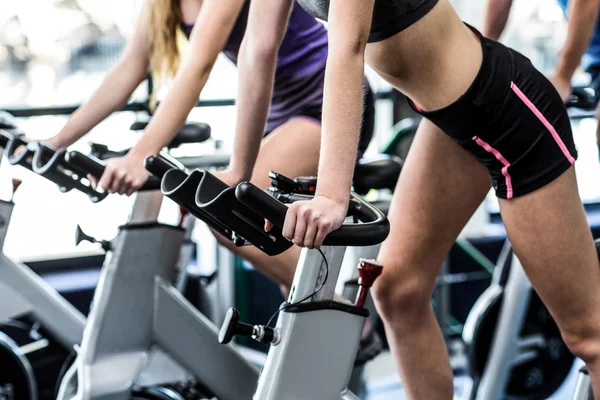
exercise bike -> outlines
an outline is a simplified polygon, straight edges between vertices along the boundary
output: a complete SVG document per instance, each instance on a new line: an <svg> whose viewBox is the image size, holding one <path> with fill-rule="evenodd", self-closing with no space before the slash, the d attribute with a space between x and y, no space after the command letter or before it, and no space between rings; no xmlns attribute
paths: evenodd
<svg viewBox="0 0 600 400"><path fill-rule="evenodd" d="M159 191L138 194L130 222L121 227L116 240L111 245L94 299L76 361L66 374L60 389L58 399L181 399L194 398L198 395L215 396L224 399L244 399L240 394L245 386L254 387L258 376L258 368L253 365L236 349L216 346L217 329L209 319L192 306L173 285L180 246L184 238L184 229L155 222L163 199ZM104 167L100 161L76 152L68 152L63 161L85 174L100 177ZM197 382L197 377L204 377L202 383L218 389L210 393ZM231 385L227 380L227 372L239 377L237 385ZM171 163L167 168L175 168Z"/></svg>
<svg viewBox="0 0 600 400"><path fill-rule="evenodd" d="M130 235L126 233L120 236L115 247L117 254L109 257L103 272L103 279L100 283L101 287L106 287L108 279L112 274L113 265L121 266L123 272L130 271L135 266L150 268L154 265L165 265L169 272L174 273L174 266L179 256L179 249L183 236L183 230L175 227L166 230L149 226L147 230L143 224L138 226L140 233L136 232ZM76 152L68 153L64 150L56 151L40 143L30 144L20 156L14 156L10 161L24 166L56 183L64 191L77 189L87 194L94 201L101 201L107 194L96 192L87 179L88 174L99 178L103 171L103 166L95 160ZM98 326L93 315L103 308L102 299L95 298L88 322L88 327L83 330L82 350L86 349L86 342L105 329L110 329L110 326ZM88 354L84 351L80 351L72 367L67 371L57 398L63 398L74 390L68 385L70 381L77 391L78 366L83 363L82 358ZM135 336L136 332L132 331L120 336L119 329L124 329L124 325L111 327L116 336L108 335L103 337L113 339L104 343L109 347L119 347L119 341L114 337L121 337L126 343L128 335ZM181 371L174 367L158 353L156 357L159 366L170 372L171 377ZM13 154L16 147L25 143L18 138L12 138L6 150ZM154 395L150 392L146 398L172 398L163 396L171 393L165 388ZM156 189L158 181L153 179L147 182L144 189L149 190ZM136 216L141 218L147 210L138 207ZM131 353L124 355L131 360L136 358ZM138 248L135 252L124 248ZM117 290L109 293L118 296ZM124 243L120 252L118 245ZM149 367L157 364L148 362ZM144 201L141 195L137 201ZM135 247L135 240L141 240ZM149 206L153 205L151 196ZM138 277L132 276L134 282ZM143 247L152 244L150 248ZM118 375L123 376L123 370ZM177 234L170 234L175 230ZM78 338L77 343L82 339Z"/></svg>
<svg viewBox="0 0 600 400"><path fill-rule="evenodd" d="M161 245L167 249L176 248L183 236L180 229L155 223L160 206L160 193L148 193L154 200L145 207L145 220L134 219L122 227L117 239L111 246L110 262L103 270L77 360L64 378L58 399L84 398L89 399L143 399L166 398L177 399L197 393L222 399L250 399L257 383L259 370L255 364L263 365L264 359L248 350L233 346L222 347L217 344L217 327L202 313L190 304L171 284L173 280L173 261L166 258L175 256L161 249ZM388 165L382 160L361 167L363 181L375 186L387 183L389 172L382 171L382 167ZM86 174L101 176L103 167L99 162L72 151L65 158L69 164L76 166ZM175 167L168 163L162 163L164 172ZM115 332L127 332L127 338L115 337ZM233 386L227 377L232 375L237 377ZM142 253L127 250L141 248ZM251 364L249 359L259 361Z"/></svg>
<svg viewBox="0 0 600 400"><path fill-rule="evenodd" d="M85 317L36 274L25 265L16 263L7 258L4 254L0 255L0 398L30 400L55 398L55 386L63 363L68 356L72 348L80 343L85 323ZM9 163L22 165L32 171L35 165L29 151L16 158L13 153L18 146L27 144L14 133L14 122L10 122L10 118L3 116L0 123L12 131L0 131L0 147L5 148L5 156ZM4 242L13 208L15 204L11 201L0 201L0 245ZM65 182L64 190L83 188L76 180Z"/></svg>
<svg viewBox="0 0 600 400"><path fill-rule="evenodd" d="M0 311L0 331L3 335L0 363L2 370L0 384L0 399L55 399L60 381L67 366L75 359L75 350L81 341L86 318L40 278L23 265L15 264L3 256L0 262L0 296L2 307ZM4 148L9 164L22 166L52 181L64 192L75 189L87 194L94 203L100 201L107 195L94 190L87 179L86 174L64 160L65 150L56 151L40 143L29 143L22 139L22 132L18 130L16 120L8 113L0 112L0 126L5 129L0 134L0 147ZM210 128L199 123L188 127L184 136L178 135L174 142L178 146L184 143L205 140L210 134ZM0 217L4 222L0 231L3 243L14 204L10 201L0 203ZM16 156L15 150L23 145L28 149ZM78 230L79 239L92 239Z"/></svg>
<svg viewBox="0 0 600 400"><path fill-rule="evenodd" d="M230 310L219 334L220 341L228 346L234 336L243 335L271 345L256 391L252 390L243 398L266 399L358 399L347 388L367 311L364 307L369 288L383 268L375 262L363 261L360 266L361 286L357 301L353 305L332 301L334 291L346 246L370 246L379 244L389 233L389 225L384 215L358 196L353 194L348 213L367 223L348 225L329 235L322 250L303 250L288 301L280 309L280 317L275 328L265 325L249 325L239 322L239 313L234 309ZM280 235L287 207L278 200L288 202L311 198L306 195L298 194L276 187L269 191L270 195L246 182L232 189L206 171L197 170L190 173L174 169L164 172L160 158L152 157L147 160L147 169L162 179L162 192L237 245L250 243L269 255L280 254L292 245ZM262 229L265 217L276 225L268 234Z"/></svg>

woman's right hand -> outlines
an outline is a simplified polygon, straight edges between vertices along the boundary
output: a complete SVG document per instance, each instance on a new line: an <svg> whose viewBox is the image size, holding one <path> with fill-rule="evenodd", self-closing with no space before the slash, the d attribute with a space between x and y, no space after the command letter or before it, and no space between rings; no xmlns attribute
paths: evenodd
<svg viewBox="0 0 600 400"><path fill-rule="evenodd" d="M348 205L336 202L324 196L316 196L311 201L301 201L290 204L282 231L282 235L297 246L304 247L311 249L320 248L327 235L340 227L343 223L347 213ZM265 231L270 231L273 226L268 220L265 225Z"/></svg>

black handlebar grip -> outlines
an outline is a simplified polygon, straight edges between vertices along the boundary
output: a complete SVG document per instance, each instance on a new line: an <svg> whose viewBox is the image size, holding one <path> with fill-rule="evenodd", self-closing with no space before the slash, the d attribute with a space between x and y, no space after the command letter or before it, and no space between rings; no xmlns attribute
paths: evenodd
<svg viewBox="0 0 600 400"><path fill-rule="evenodd" d="M353 214L366 223L356 224L346 224L329 234L324 241L323 245L338 246L369 246L378 244L387 238L389 231L389 222L383 213L358 196L353 193L351 201ZM276 226L282 229L288 208L282 203L248 182L243 182L236 187L236 197L243 203Z"/></svg>
<svg viewBox="0 0 600 400"><path fill-rule="evenodd" d="M101 178L104 172L105 167L103 163L99 160L94 157L88 156L76 151L71 151L66 154L65 158L66 162L92 176L97 179Z"/></svg>
<svg viewBox="0 0 600 400"><path fill-rule="evenodd" d="M254 185L247 182L243 182L236 187L235 194L238 199L247 206L279 228L283 228L286 214L288 209L285 205Z"/></svg>
<svg viewBox="0 0 600 400"><path fill-rule="evenodd" d="M172 169L176 168L175 166L166 160L162 157L158 156L150 156L145 159L144 165L147 170L153 175L157 177L162 179L167 172Z"/></svg>
<svg viewBox="0 0 600 400"><path fill-rule="evenodd" d="M101 178L105 170L105 166L101 161L94 157L85 155L76 151L68 152L65 157L66 162L72 166L92 176L97 179ZM160 179L151 176L139 190L139 191L160 190Z"/></svg>

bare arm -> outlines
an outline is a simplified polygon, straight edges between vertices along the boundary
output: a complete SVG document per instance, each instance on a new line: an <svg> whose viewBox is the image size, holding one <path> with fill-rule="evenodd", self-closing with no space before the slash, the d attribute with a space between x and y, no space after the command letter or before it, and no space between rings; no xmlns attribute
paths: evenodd
<svg viewBox="0 0 600 400"><path fill-rule="evenodd" d="M329 50L325 75L322 126L322 133L317 187L315 196L311 201L293 203L288 210L282 231L283 236L291 240L294 244L310 248L320 247L328 234L339 227L343 223L348 207L352 179L356 158L362 111L365 47L366 48L373 15L374 0L331 0L329 12Z"/></svg>
<svg viewBox="0 0 600 400"><path fill-rule="evenodd" d="M485 25L483 31L483 35L493 40L499 40L500 37L505 28L511 9L513 0L488 0L485 16Z"/></svg>
<svg viewBox="0 0 600 400"><path fill-rule="evenodd" d="M239 62L238 112L236 123L236 131L232 159L230 168L236 181L249 180L258 154L265 127L272 95L277 59L278 50L285 33L287 23L293 2L289 0L255 0L251 2L247 30L240 49Z"/></svg>
<svg viewBox="0 0 600 400"><path fill-rule="evenodd" d="M88 133L91 129L125 104L133 92L145 78L149 63L147 31L148 27L147 12L143 10L134 33L118 63L113 67L89 101L75 112L60 132L48 141L57 148L69 146Z"/></svg>
<svg viewBox="0 0 600 400"><path fill-rule="evenodd" d="M212 69L218 55L224 46L228 37L243 6L243 0L204 0L190 39L190 50L175 78L173 85L166 98L160 105L141 139L131 152L133 158L142 159L149 155L157 153L174 138L195 105Z"/></svg>
<svg viewBox="0 0 600 400"><path fill-rule="evenodd" d="M318 177L317 195L325 197L339 204L348 204L349 195L356 158L362 111L364 68L364 53L370 31L373 12L374 0L331 0L329 14L329 52L325 77L322 128L323 129Z"/></svg>
<svg viewBox="0 0 600 400"><path fill-rule="evenodd" d="M570 81L589 45L598 21L598 16L600 9L600 0L571 0L568 18L568 30L566 42L560 56L555 75L559 76L565 80Z"/></svg>

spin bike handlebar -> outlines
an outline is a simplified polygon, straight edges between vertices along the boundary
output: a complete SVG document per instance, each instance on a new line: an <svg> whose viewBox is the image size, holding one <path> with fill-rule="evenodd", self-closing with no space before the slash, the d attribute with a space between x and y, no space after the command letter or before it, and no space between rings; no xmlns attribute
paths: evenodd
<svg viewBox="0 0 600 400"><path fill-rule="evenodd" d="M75 189L85 194L94 202L98 202L104 199L109 193L96 191L87 179L87 174L100 179L104 170L104 165L99 160L82 154L78 152L68 152L64 149L56 149L42 142L28 142L20 135L0 129L0 146L5 149L5 155L11 165L20 165L46 178L56 184L63 193ZM143 190L158 190L161 182L157 178L152 178L144 185ZM26 146L26 150L16 156L15 152L20 146Z"/></svg>
<svg viewBox="0 0 600 400"><path fill-rule="evenodd" d="M145 161L145 166L148 171L153 175L161 180L168 171L174 168L172 164L166 160L161 156L149 156Z"/></svg>
<svg viewBox="0 0 600 400"><path fill-rule="evenodd" d="M31 157L37 148L34 143L30 143L23 139L23 135L10 132L4 130L0 130L0 147L4 148L4 154L11 165L20 165L32 171ZM22 146L26 146L26 150L18 155L15 154L17 149Z"/></svg>
<svg viewBox="0 0 600 400"><path fill-rule="evenodd" d="M600 97L600 78L597 78L585 86L579 86L573 87L571 95L565 104L569 112L569 117L572 119L581 119L595 117L596 111Z"/></svg>
<svg viewBox="0 0 600 400"><path fill-rule="evenodd" d="M5 131L0 131L0 147L4 147L6 157L11 165L20 165L47 179L56 184L62 192L67 192L73 189L78 190L85 194L94 202L100 201L106 197L107 193L101 193L95 190L87 179L85 174L82 174L70 165L65 159L66 149L61 149L57 150L41 142L28 142L23 139L21 135ZM25 150L19 154L16 154L16 150L22 146L25 146Z"/></svg>
<svg viewBox="0 0 600 400"><path fill-rule="evenodd" d="M590 89L585 87L573 87L571 95L565 104L567 108L574 108L579 109L585 111L593 111L597 108L598 100L597 94Z"/></svg>
<svg viewBox="0 0 600 400"><path fill-rule="evenodd" d="M91 176L97 179L101 178L105 169L105 163L94 157L85 155L77 151L69 151L64 157L65 161L70 165L78 170L78 172ZM138 191L160 190L160 179L151 176L142 187Z"/></svg>
<svg viewBox="0 0 600 400"><path fill-rule="evenodd" d="M271 195L248 182L241 183L235 187L230 187L207 171L195 170L189 174L179 169L174 169L160 157L148 157L145 164L149 171L162 179L161 189L163 193L214 229L239 245L249 242L270 255L278 254L290 247L291 243L283 237L281 231L288 208L283 204L301 200L308 200L313 197L294 193L293 189L284 191L277 189L270 190ZM389 223L385 215L353 192L348 211L348 215L356 217L362 224L345 224L339 229L329 234L325 240L323 245L336 246L367 246L379 244L386 238L389 232ZM264 219L271 221L275 227L269 232L263 232Z"/></svg>
<svg viewBox="0 0 600 400"><path fill-rule="evenodd" d="M355 193L351 193L351 198L348 210L348 216L352 216L364 223L345 223L338 229L330 233L322 243L327 246L367 246L376 245L384 241L388 236L390 227L389 222L384 214ZM312 196L290 194L273 192L273 196L250 183L244 182L236 187L235 196L243 203L277 227L282 228L284 223L288 208L284 203L291 203L301 200L310 200Z"/></svg>

